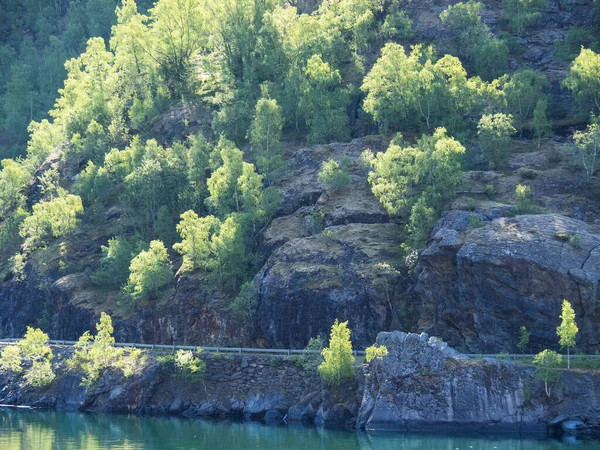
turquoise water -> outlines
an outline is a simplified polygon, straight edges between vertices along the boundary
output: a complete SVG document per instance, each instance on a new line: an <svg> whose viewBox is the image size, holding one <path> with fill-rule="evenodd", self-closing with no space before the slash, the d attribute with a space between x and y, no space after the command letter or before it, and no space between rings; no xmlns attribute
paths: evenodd
<svg viewBox="0 0 600 450"><path fill-rule="evenodd" d="M220 450L264 449L273 450L453 450L543 450L574 449L585 450L600 449L600 441L566 442L551 440L523 440L506 438L498 439L479 437L460 437L409 435L390 433L373 433L369 434L336 430L321 430L314 428L269 427L256 423L240 423L160 418L145 418L111 415L67 413L59 413L52 411L21 410L0 408L0 450L98 450L102 449L137 450L189 450L193 449Z"/></svg>

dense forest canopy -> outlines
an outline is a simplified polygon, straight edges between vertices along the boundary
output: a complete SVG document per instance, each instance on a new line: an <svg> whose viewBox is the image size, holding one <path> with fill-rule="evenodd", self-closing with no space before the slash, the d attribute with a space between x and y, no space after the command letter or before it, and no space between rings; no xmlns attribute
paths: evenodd
<svg viewBox="0 0 600 450"><path fill-rule="evenodd" d="M102 225L106 211L117 208L120 217L93 268L92 280L104 289L120 289L122 303L157 298L177 273L198 273L233 296L245 316L252 303L247 282L257 269L256 251L261 231L274 215L281 201L273 182L285 168L284 141L301 138L310 144L343 141L369 132L398 133L385 153L363 155L369 183L389 214L406 227L406 254L422 245L439 214L460 184L461 170L475 147L478 162L502 170L511 136L521 134L543 139L550 136L552 120L561 118L552 99L547 75L524 66L509 71L509 59L519 51L518 36L537 25L546 1L503 0L505 33L496 35L482 17L486 4L471 0L449 6L440 16L451 42L441 52L434 42L416 42L408 9L412 0L330 0L314 6L282 0L162 0L156 1L112 0L7 0L0 21L0 157L0 252L17 279L26 279L28 264L41 264L49 247L60 252L62 274L83 270L68 263L78 236ZM559 53L573 63L561 87L575 99L582 128L575 142L594 162L599 147L600 84L599 19L593 28L571 30ZM212 129L171 142L153 132L152 123L164 113L181 104L210 111ZM325 164L322 180L342 189L345 184L343 160ZM35 173L50 156L62 167ZM598 14L600 2L589 2L589 15Z"/></svg>

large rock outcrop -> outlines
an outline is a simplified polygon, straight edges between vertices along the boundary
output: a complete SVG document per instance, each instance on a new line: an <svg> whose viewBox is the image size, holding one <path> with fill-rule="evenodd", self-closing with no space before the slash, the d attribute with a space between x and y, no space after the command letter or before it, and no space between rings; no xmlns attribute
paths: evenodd
<svg viewBox="0 0 600 450"><path fill-rule="evenodd" d="M421 256L422 270L415 290L431 312L432 332L442 336L453 345L471 352L483 352L514 351L519 338L519 329L524 324L531 333L530 351L538 351L557 342L555 331L560 322L559 316L563 299L568 299L574 307L579 327L578 348L590 352L600 349L600 333L596 325L600 317L598 285L600 278L600 238L595 227L567 217L555 214L529 215L491 220L482 214L451 210L438 222L431 244Z"/></svg>
<svg viewBox="0 0 600 450"><path fill-rule="evenodd" d="M357 421L358 427L370 429L390 429L406 431L478 431L487 432L502 431L546 434L550 424L559 425L563 421L577 417L582 429L590 431L598 426L599 421L597 397L600 392L597 375L565 372L549 398L533 378L533 367L491 360L472 360L457 352L445 343L424 333L420 335L397 332L379 334L376 342L387 347L389 354L380 361L374 360L367 369L363 398Z"/></svg>
<svg viewBox="0 0 600 450"><path fill-rule="evenodd" d="M361 347L371 345L378 330L387 329L392 319L391 301L385 288L385 281L378 270L378 264L385 263L399 265L401 257L401 228L394 224L351 224L327 228L324 233L309 237L293 239L275 251L255 278L259 299L259 317L260 328L271 346L282 348L304 347L310 338L318 335L327 336L332 323L337 319L343 321L348 320L354 342Z"/></svg>

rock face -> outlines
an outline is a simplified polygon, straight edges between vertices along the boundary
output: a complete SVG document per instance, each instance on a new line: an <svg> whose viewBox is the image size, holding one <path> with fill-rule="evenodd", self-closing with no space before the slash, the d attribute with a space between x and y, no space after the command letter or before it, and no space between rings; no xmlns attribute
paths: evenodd
<svg viewBox="0 0 600 450"><path fill-rule="evenodd" d="M388 328L392 318L388 300L376 265L385 262L397 265L400 259L401 228L393 224L378 224L372 225L352 224L327 228L325 233L305 238L292 239L275 252L255 278L259 299L259 318L260 328L270 345L281 348L304 347L310 338L318 335L327 336L334 319L348 320L355 343L360 346L369 346L375 338L374 330Z"/></svg>
<svg viewBox="0 0 600 450"><path fill-rule="evenodd" d="M468 225L470 212L450 212L438 223L432 244L421 254L422 270L419 276L416 291L432 312L433 332L444 337L451 345L473 352L514 351L519 338L519 328L524 324L531 333L530 351L538 351L557 341L555 331L560 321L559 317L563 298L568 299L574 307L579 327L578 348L591 353L600 348L600 335L596 328L600 318L598 286L600 279L600 237L595 228L580 221L553 214L521 216L490 221L482 215L477 229Z"/></svg>
<svg viewBox="0 0 600 450"><path fill-rule="evenodd" d="M35 388L25 385L20 376L0 371L0 403L7 405L26 405L72 411L91 411L113 413L128 413L162 415L178 415L188 417L225 417L238 416L253 420L264 419L273 423L282 421L289 408L309 397L317 410L322 404L321 383L315 368L306 368L287 359L258 356L237 356L205 355L206 371L201 382L193 382L162 370L161 365L154 360L145 368L129 378L124 378L120 371L106 370L92 387L82 386L80 374L64 371L59 364L56 380L46 388ZM70 349L57 348L55 352L70 355ZM356 387L352 383L348 386L352 395L356 396ZM358 405L355 400L350 407L356 412ZM312 423L317 411L307 417Z"/></svg>
<svg viewBox="0 0 600 450"><path fill-rule="evenodd" d="M389 355L380 361L373 361L366 370L364 394L357 421L359 427L369 429L390 429L408 431L454 430L491 432L502 431L547 434L549 424L557 415L562 414L562 421L578 419L580 429L589 429L598 425L596 396L600 388L597 384L597 376L567 372L563 373L561 382L551 399L541 392L540 385L533 380L533 367L488 360L472 360L463 356L436 338L429 338L427 334L392 333L380 333L377 342L388 347Z"/></svg>
<svg viewBox="0 0 600 450"><path fill-rule="evenodd" d="M396 332L380 333L376 342L387 347L389 355L361 366L356 377L333 388L322 383L315 367L300 358L236 355L202 354L207 368L201 381L192 381L162 367L156 359L150 358L146 366L126 379L119 370L106 370L91 387L81 386L81 374L65 371L65 360L72 352L72 348L56 347L54 365L57 377L47 388L33 388L25 383L22 375L0 370L0 403L72 411L86 411L191 417L240 418L274 424L301 422L326 426L413 431L449 430L491 432L503 431L547 434L549 430L559 434L598 435L600 431L600 376L597 372L563 371L559 382L551 386L551 397L546 396L542 382L533 379L533 367L492 360L472 360L458 353L436 338Z"/></svg>

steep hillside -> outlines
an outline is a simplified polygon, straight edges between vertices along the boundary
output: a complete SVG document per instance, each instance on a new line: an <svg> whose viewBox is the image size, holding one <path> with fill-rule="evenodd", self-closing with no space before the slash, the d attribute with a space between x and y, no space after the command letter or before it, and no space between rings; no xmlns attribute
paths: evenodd
<svg viewBox="0 0 600 450"><path fill-rule="evenodd" d="M515 350L522 325L532 332L528 352L557 346L556 329L564 297L573 303L580 328L579 351L600 351L598 284L600 280L600 199L595 167L597 129L594 85L582 89L573 59L588 56L593 67L599 42L595 1L550 1L516 20L510 1L462 4L452 1L338 1L319 6L304 1L295 9L265 0L256 11L244 0L232 0L207 12L201 4L189 9L195 35L181 34L188 48L174 55L165 34L175 3L162 0L145 17L130 0L121 5L110 42L91 38L84 54L67 64L68 77L50 122L33 123L26 158L2 161L0 207L0 335L7 337L21 336L28 325L43 327L53 339L75 339L94 325L101 310L112 314L117 340L160 343L304 347L312 336L326 336L334 319L348 320L356 346L370 346L380 331L432 332L462 351L491 352Z"/></svg>

